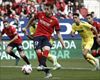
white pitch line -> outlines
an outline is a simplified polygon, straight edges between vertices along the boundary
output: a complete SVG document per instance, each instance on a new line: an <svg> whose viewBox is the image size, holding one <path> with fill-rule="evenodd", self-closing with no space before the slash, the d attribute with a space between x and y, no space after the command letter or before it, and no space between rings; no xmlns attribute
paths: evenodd
<svg viewBox="0 0 100 80"><path fill-rule="evenodd" d="M65 67L60 68L66 70L66 69L71 70L91 70L91 68L78 68L80 67L76 68L72 67L69 68ZM22 68L22 66L0 66L2 68ZM48 67L46 68L53 69L53 67L52 67ZM31 68L36 69L38 67L33 67Z"/></svg>

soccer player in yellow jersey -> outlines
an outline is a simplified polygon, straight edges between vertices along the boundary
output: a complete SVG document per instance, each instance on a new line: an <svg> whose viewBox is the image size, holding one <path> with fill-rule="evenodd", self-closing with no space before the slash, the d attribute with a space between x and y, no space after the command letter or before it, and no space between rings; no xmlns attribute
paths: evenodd
<svg viewBox="0 0 100 80"><path fill-rule="evenodd" d="M73 16L74 23L72 24L72 28L71 35L74 36L75 32L78 32L80 35L82 39L82 49L84 58L90 63L96 67L94 68L98 70L99 68L99 59L96 58L91 55L90 52L91 48L93 44L94 43L92 29L94 31L96 35L96 39L98 39L98 37L97 30L91 25L86 22L80 20L79 15L78 13L74 13Z"/></svg>
<svg viewBox="0 0 100 80"><path fill-rule="evenodd" d="M54 67L53 67L53 70L56 70L58 69L61 68L61 65L57 62L57 59L56 56L52 54L48 54L48 58L47 58L50 62L53 63ZM26 34L29 39L32 39L32 36L31 35L33 35L35 33L35 30L36 30L36 24L33 22L33 24L30 26L30 28L29 28L29 34ZM52 44L54 43L54 39L52 38L52 39L50 39L50 42ZM29 34L30 34L30 35Z"/></svg>

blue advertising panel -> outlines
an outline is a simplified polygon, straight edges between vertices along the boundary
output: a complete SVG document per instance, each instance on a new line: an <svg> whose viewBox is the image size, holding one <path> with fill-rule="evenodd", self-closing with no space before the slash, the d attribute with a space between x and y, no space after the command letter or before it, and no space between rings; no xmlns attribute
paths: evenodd
<svg viewBox="0 0 100 80"><path fill-rule="evenodd" d="M60 29L61 35L64 37L62 38L66 40L67 39L81 39L81 37L77 34L76 33L75 37L71 37L70 33L72 29L72 25L73 21L72 19L62 19L64 20L59 20L59 23L61 27L61 31ZM24 34L23 32L22 34L22 28L26 26L29 20L30 19L25 18L21 19L20 19L18 23L19 23L17 27L14 23L14 20L13 19L9 19L7 20L11 23L10 24L15 26L19 34L23 39L27 39L27 38ZM0 21L0 31L2 31L4 24L3 26L3 21ZM3 38L5 40L9 39L5 34ZM100 22L100 19L96 19L96 20ZM84 20L85 20L85 19L84 18Z"/></svg>

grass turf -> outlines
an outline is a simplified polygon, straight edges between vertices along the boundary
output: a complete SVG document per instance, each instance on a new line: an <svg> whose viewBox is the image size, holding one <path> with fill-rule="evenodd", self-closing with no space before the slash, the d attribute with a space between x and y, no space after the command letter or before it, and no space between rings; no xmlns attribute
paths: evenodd
<svg viewBox="0 0 100 80"><path fill-rule="evenodd" d="M65 69L62 69L54 71L51 70L51 71L53 75L54 76L50 79L48 80L100 80L100 71L91 71L91 70L93 67L83 59L70 59L68 60L59 60L59 61L63 67ZM14 63L15 63L14 60L1 60L0 63L0 80L47 80L43 78L46 76L45 75L43 72L39 72L34 68L33 69L32 73L29 75L25 75L21 72L21 68L17 67L13 67L15 66ZM36 67L37 66L38 66L37 60L31 60L30 62L32 63L32 67ZM21 59L18 66L21 66L25 64ZM48 65L51 66L52 66L52 64L48 62Z"/></svg>

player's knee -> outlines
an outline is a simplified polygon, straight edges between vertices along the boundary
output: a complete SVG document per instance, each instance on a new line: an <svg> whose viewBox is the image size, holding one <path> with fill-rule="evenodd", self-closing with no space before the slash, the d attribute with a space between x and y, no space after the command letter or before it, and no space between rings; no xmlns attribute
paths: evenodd
<svg viewBox="0 0 100 80"><path fill-rule="evenodd" d="M40 50L42 49L39 49L35 51L37 52L35 53L39 53L38 54L43 52Z"/></svg>
<svg viewBox="0 0 100 80"><path fill-rule="evenodd" d="M44 46L43 48L44 52L46 50L48 50L49 52L50 48L49 46Z"/></svg>
<svg viewBox="0 0 100 80"><path fill-rule="evenodd" d="M11 50L7 49L6 48L6 53L10 54L11 52Z"/></svg>

